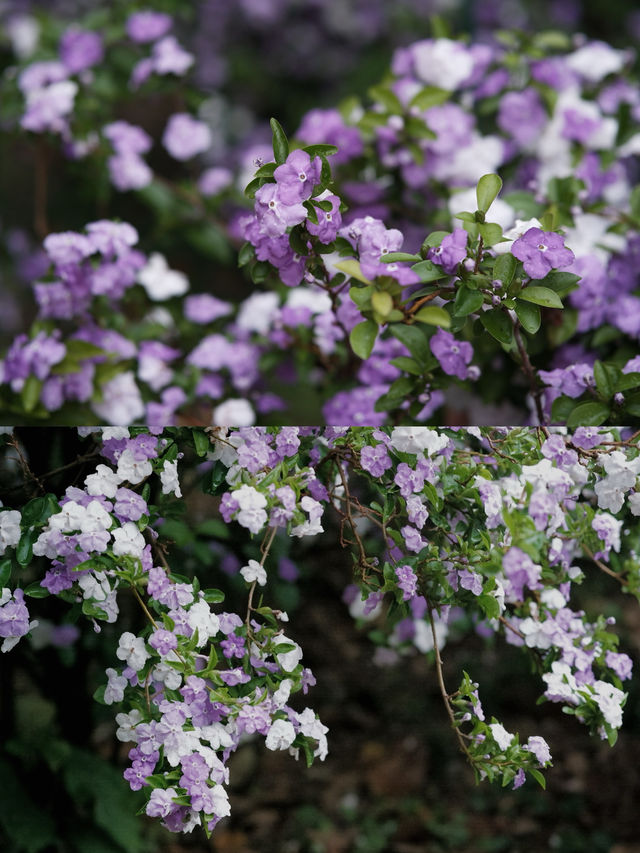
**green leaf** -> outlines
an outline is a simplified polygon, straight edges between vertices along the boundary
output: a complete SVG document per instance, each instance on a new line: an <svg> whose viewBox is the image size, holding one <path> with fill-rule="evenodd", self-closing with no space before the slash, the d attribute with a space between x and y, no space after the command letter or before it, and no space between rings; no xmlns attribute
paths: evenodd
<svg viewBox="0 0 640 853"><path fill-rule="evenodd" d="M451 94L448 90L443 89L433 86L427 86L419 91L411 100L409 104L409 108L417 108L420 110L426 110L432 107L441 105L447 101Z"/></svg>
<svg viewBox="0 0 640 853"><path fill-rule="evenodd" d="M12 568L12 560L8 558L0 562L0 588L5 587L10 579Z"/></svg>
<svg viewBox="0 0 640 853"><path fill-rule="evenodd" d="M371 281L364 276L361 269L360 262L353 258L351 259L347 259L335 264L335 268L344 273L351 278L354 278L368 285L372 283Z"/></svg>
<svg viewBox="0 0 640 853"><path fill-rule="evenodd" d="M226 490L226 475L228 470L220 460L217 460L214 464L209 476L208 481L204 483L203 487L205 492L214 496Z"/></svg>
<svg viewBox="0 0 640 853"><path fill-rule="evenodd" d="M555 424L561 424L567 421L571 413L576 406L576 403L574 399L565 395L563 395L553 400L551 411L551 421Z"/></svg>
<svg viewBox="0 0 640 853"><path fill-rule="evenodd" d="M404 371L413 375L422 375L423 371L422 367L413 359L404 356L400 356L390 360L390 364Z"/></svg>
<svg viewBox="0 0 640 853"><path fill-rule="evenodd" d="M538 783L545 791L546 789L546 780L543 774L537 769L531 768L528 772Z"/></svg>
<svg viewBox="0 0 640 853"><path fill-rule="evenodd" d="M31 374L27 378L20 393L23 408L26 413L31 413L35 408L38 403L43 384L42 380L39 380L35 375Z"/></svg>
<svg viewBox="0 0 640 853"><path fill-rule="evenodd" d="M615 389L616 392L623 392L640 386L640 373L636 372L632 372L630 373L622 374L617 383Z"/></svg>
<svg viewBox="0 0 640 853"><path fill-rule="evenodd" d="M572 273L557 271L552 271L543 279L539 281L540 285L554 290L558 296L562 298L577 288L581 277Z"/></svg>
<svg viewBox="0 0 640 853"><path fill-rule="evenodd" d="M268 162L270 163L263 164L255 173L254 178L272 178L276 169L278 164L274 162Z"/></svg>
<svg viewBox="0 0 640 853"><path fill-rule="evenodd" d="M513 280L517 267L517 260L510 252L499 256L494 263L493 275L494 279L500 280L503 284L506 290Z"/></svg>
<svg viewBox="0 0 640 853"><path fill-rule="evenodd" d="M20 566L25 567L32 561L32 554L33 536L31 531L24 531L21 536L16 549L16 559Z"/></svg>
<svg viewBox="0 0 640 853"><path fill-rule="evenodd" d="M403 324L392 324L389 328L390 333L403 344L420 365L424 365L430 360L431 356L428 340L426 336L420 327L410 326Z"/></svg>
<svg viewBox="0 0 640 853"><path fill-rule="evenodd" d="M225 594L220 590L212 588L203 591L203 596L205 601L209 603L219 603L223 602L225 598Z"/></svg>
<svg viewBox="0 0 640 853"><path fill-rule="evenodd" d="M428 249L440 245L445 236L449 236L450 232L444 231L435 231L430 234L427 237L424 241L421 248L422 250L421 254L425 254Z"/></svg>
<svg viewBox="0 0 640 853"><path fill-rule="evenodd" d="M381 256L380 260L382 263L409 262L421 261L421 256L417 254L413 254L402 252L392 252Z"/></svg>
<svg viewBox="0 0 640 853"><path fill-rule="evenodd" d="M531 334L535 334L539 330L541 323L541 314L540 307L536 304L518 299L516 299L515 311L520 322L525 331Z"/></svg>
<svg viewBox="0 0 640 853"><path fill-rule="evenodd" d="M35 599L47 597L50 594L47 588L41 586L40 581L34 581L24 589L24 594Z"/></svg>
<svg viewBox="0 0 640 853"><path fill-rule="evenodd" d="M350 299L359 307L361 311L369 310L371 307L371 298L374 291L372 284L365 287L352 286L349 291Z"/></svg>
<svg viewBox="0 0 640 853"><path fill-rule="evenodd" d="M257 191L263 184L263 180L259 178L255 178L248 183L244 190L244 195L248 198L253 199Z"/></svg>
<svg viewBox="0 0 640 853"><path fill-rule="evenodd" d="M367 359L371 355L378 333L378 327L376 323L371 320L367 320L356 325L352 330L350 334L350 342L353 352L362 359Z"/></svg>
<svg viewBox="0 0 640 853"><path fill-rule="evenodd" d="M382 105L389 113L396 115L403 115L405 111L402 103L397 96L389 87L382 85L378 85L370 88L368 93L372 100L376 101Z"/></svg>
<svg viewBox="0 0 640 853"><path fill-rule="evenodd" d="M255 258L255 250L252 244L248 242L245 242L239 251L238 258L238 267L243 267Z"/></svg>
<svg viewBox="0 0 640 853"><path fill-rule="evenodd" d="M486 246L492 246L497 243L502 241L504 238L502 229L500 225L493 223L485 223L478 226L479 232L483 239L483 241Z"/></svg>
<svg viewBox="0 0 640 853"><path fill-rule="evenodd" d="M315 144L313 145L305 146L302 150L306 152L312 159L316 156L328 156L335 155L339 150L337 146L329 144Z"/></svg>
<svg viewBox="0 0 640 853"><path fill-rule="evenodd" d="M388 316L393 309L393 300L391 294L385 291L377 291L372 294L371 300L374 311L376 312L384 318Z"/></svg>
<svg viewBox="0 0 640 853"><path fill-rule="evenodd" d="M481 594L478 598L478 603L488 619L497 618L500 614L500 608L498 600L493 595L487 594Z"/></svg>
<svg viewBox="0 0 640 853"><path fill-rule="evenodd" d="M564 306L557 293L549 288L538 286L529 286L522 289L518 295L520 299L545 307L552 308L563 308Z"/></svg>
<svg viewBox="0 0 640 853"><path fill-rule="evenodd" d="M415 385L415 381L407 377L401 377L394 381L390 387L388 392L380 397L376 402L375 407L376 412L388 411L399 407L407 398L413 394Z"/></svg>
<svg viewBox="0 0 640 853"><path fill-rule="evenodd" d="M459 287L455 300L454 305L455 314L459 316L467 316L478 311L480 307L484 304L484 296L478 291L471 290L464 284Z"/></svg>
<svg viewBox="0 0 640 853"><path fill-rule="evenodd" d="M570 428L575 428L581 426L599 426L606 422L610 416L610 410L608 405L604 403L594 401L581 403L574 408L567 420L566 426Z"/></svg>
<svg viewBox="0 0 640 853"><path fill-rule="evenodd" d="M441 266L434 264L429 260L423 260L410 267L420 278L421 283L428 282L446 278L450 275L444 271Z"/></svg>
<svg viewBox="0 0 640 853"><path fill-rule="evenodd" d="M622 373L620 369L613 365L604 364L597 359L594 364L594 377L597 389L602 396L608 400L612 398L615 392L617 384Z"/></svg>
<svg viewBox="0 0 640 853"><path fill-rule="evenodd" d="M212 447L209 437L202 429L194 428L192 431L192 437L194 444L195 451L199 457L204 457Z"/></svg>
<svg viewBox="0 0 640 853"><path fill-rule="evenodd" d="M480 315L480 319L483 325L490 335L500 342L506 345L511 344L513 335L513 327L509 317L505 312L500 309L494 309Z"/></svg>
<svg viewBox="0 0 640 853"><path fill-rule="evenodd" d="M289 154L289 145L287 137L281 125L275 118L271 118L270 123L272 131L274 156L277 164L284 164Z"/></svg>
<svg viewBox="0 0 640 853"><path fill-rule="evenodd" d="M482 176L477 184L476 194L478 205L478 209L485 214L499 193L502 187L502 180L497 174L492 173Z"/></svg>
<svg viewBox="0 0 640 853"><path fill-rule="evenodd" d="M414 315L414 319L418 322L437 326L448 329L451 325L451 317L445 309L439 306L430 305L422 308Z"/></svg>

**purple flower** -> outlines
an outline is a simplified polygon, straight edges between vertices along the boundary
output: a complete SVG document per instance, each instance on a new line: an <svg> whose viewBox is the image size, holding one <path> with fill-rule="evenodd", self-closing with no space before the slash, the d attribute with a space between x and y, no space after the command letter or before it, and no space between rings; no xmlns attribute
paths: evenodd
<svg viewBox="0 0 640 853"><path fill-rule="evenodd" d="M270 238L285 235L287 228L302 223L308 216L307 210L301 202L286 203L280 196L280 186L269 182L258 190L255 197L255 209L259 225L259 230ZM271 254L279 248L282 259L293 253L287 238L286 243L283 241L281 246L271 245L267 250L272 256L260 258L259 249L256 254L260 259L268 260L278 267L280 258Z"/></svg>
<svg viewBox="0 0 640 853"><path fill-rule="evenodd" d="M102 37L97 33L72 27L63 34L60 44L60 54L63 64L70 73L75 74L100 63L104 56L104 47Z"/></svg>
<svg viewBox="0 0 640 853"><path fill-rule="evenodd" d="M404 565L395 567L398 588L402 590L403 594L403 600L407 601L411 599L416 595L417 589L417 578L411 567L408 565Z"/></svg>
<svg viewBox="0 0 640 853"><path fill-rule="evenodd" d="M131 14L127 20L126 29L129 38L138 43L144 43L154 41L162 37L171 29L172 23L172 18L167 14L150 10L145 10Z"/></svg>
<svg viewBox="0 0 640 853"><path fill-rule="evenodd" d="M310 220L307 224L307 230L312 234L318 237L322 243L327 244L332 242L336 237L339 229L342 223L342 217L340 211L340 197L325 191L318 198L318 200L327 201L331 203L331 210L327 212L317 207L318 224L314 224Z"/></svg>
<svg viewBox="0 0 640 853"><path fill-rule="evenodd" d="M326 143L336 145L340 150L332 157L333 162L338 165L360 155L363 150L363 144L360 132L357 128L347 126L340 112L336 109L314 109L305 115L295 136L310 144Z"/></svg>
<svg viewBox="0 0 640 853"><path fill-rule="evenodd" d="M207 150L211 144L211 133L209 127L203 122L199 121L187 113L178 113L171 116L165 129L162 140L164 146L171 156L180 161L185 161Z"/></svg>
<svg viewBox="0 0 640 853"><path fill-rule="evenodd" d="M451 333L439 328L431 340L430 344L432 352L438 360L444 372L448 375L453 375L466 380L468 373L467 367L473 357L473 349L471 343L464 341L458 341Z"/></svg>
<svg viewBox="0 0 640 853"><path fill-rule="evenodd" d="M177 647L177 638L171 631L164 629L158 629L153 632L149 638L149 645L158 651L160 655L166 655Z"/></svg>
<svg viewBox="0 0 640 853"><path fill-rule="evenodd" d="M315 157L313 161L307 153L299 149L289 153L285 163L276 168L274 174L277 184L279 197L284 204L290 205L299 203L310 198L314 187L320 181L321 162L319 157Z"/></svg>
<svg viewBox="0 0 640 853"><path fill-rule="evenodd" d="M533 279L542 279L553 269L569 266L575 259L574 253L564 246L564 237L554 232L545 232L539 228L535 227L529 229L525 234L514 242L511 249L513 255L524 263L525 272Z"/></svg>
<svg viewBox="0 0 640 853"><path fill-rule="evenodd" d="M428 544L416 529L409 525L402 527L400 533L401 531L407 550L408 550L414 553L419 553Z"/></svg>
<svg viewBox="0 0 640 853"><path fill-rule="evenodd" d="M152 139L141 127L134 125L122 120L118 120L104 126L102 130L103 135L110 141L115 151L119 154L143 154L150 150L152 143Z"/></svg>
<svg viewBox="0 0 640 853"><path fill-rule="evenodd" d="M502 98L497 122L499 127L515 139L519 146L526 147L535 141L547 120L547 115L537 92L532 87L519 92L507 92Z"/></svg>
<svg viewBox="0 0 640 853"><path fill-rule="evenodd" d="M366 446L362 448L360 456L361 465L363 469L375 477L381 477L392 464L388 454L386 448L382 443L374 446Z"/></svg>
<svg viewBox="0 0 640 853"><path fill-rule="evenodd" d="M428 259L434 263L440 265L447 274L454 274L457 270L458 265L467 255L467 246L468 234L463 228L455 228L453 233L443 238L441 245L430 249L428 255Z"/></svg>

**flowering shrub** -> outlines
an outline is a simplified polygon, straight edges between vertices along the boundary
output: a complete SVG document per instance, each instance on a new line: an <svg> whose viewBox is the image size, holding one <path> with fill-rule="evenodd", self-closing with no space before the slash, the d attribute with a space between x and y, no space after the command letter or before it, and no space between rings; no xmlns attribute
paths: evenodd
<svg viewBox="0 0 640 853"><path fill-rule="evenodd" d="M310 707L300 708L294 697L316 683L296 638L295 618L269 604L277 553L284 554L287 539L335 535L354 555L354 578L345 578L344 599L358 623L377 625L375 659L381 665L400 665L409 654L428 654L456 738L477 777L519 788L529 776L544 786L543 770L551 765L551 748L540 735L515 733L483 707L478 674L461 672L457 689L445 684L441 656L446 644L479 634L521 647L538 678L542 699L558 703L594 734L614 744L620 727L633 661L619 649L613 618L575 608L576 588L593 573L602 572L625 592L640 598L638 478L640 474L638 434L582 427L572 433L540 429L320 428L251 428L83 429L87 446L80 463L91 471L62 494L47 493L10 431L3 436L4 460L17 453L26 479L38 493L21 506L0 508L0 632L3 654L38 634L38 599L52 595L67 603L72 621L83 614L96 631L114 624L112 659L94 699L114 708L117 739L131 745L125 779L146 797L144 810L174 831L189 831L201 824L208 832L229 812L227 760L244 738L259 734L268 748L322 760L328 752L327 730ZM170 541L182 530L199 554L223 553L230 530L245 531L244 564L235 562L238 586L244 587L246 607L240 612L224 609L220 570L198 569L192 576L177 572ZM172 526L184 489L215 497L201 532ZM138 607L144 627L131 620L129 603ZM280 571L280 578L292 583L297 573Z"/></svg>
<svg viewBox="0 0 640 853"><path fill-rule="evenodd" d="M261 419L374 425L466 419L475 421L583 425L635 423L640 411L640 370L637 359L640 313L636 267L640 214L637 175L639 93L631 52L559 34L503 34L489 43L467 43L439 35L396 50L388 73L366 98L307 112L290 142L277 119L272 121L272 145L249 141L222 155L207 99L185 81L197 71L196 55L182 45L166 12L117 12L103 31L105 12L65 30L60 39L5 73L5 116L17 143L26 138L34 145L37 229L44 249L30 265L38 316L30 330L15 336L3 361L0 393L6 421L55 417L61 422L108 422L113 424L185 422L251 425ZM70 175L94 177L79 220L49 225L47 191L52 157ZM163 108L160 122L148 110L160 99L179 105ZM211 267L234 284L211 286ZM247 275L238 281L228 268L236 259ZM301 400L287 389L307 389Z"/></svg>

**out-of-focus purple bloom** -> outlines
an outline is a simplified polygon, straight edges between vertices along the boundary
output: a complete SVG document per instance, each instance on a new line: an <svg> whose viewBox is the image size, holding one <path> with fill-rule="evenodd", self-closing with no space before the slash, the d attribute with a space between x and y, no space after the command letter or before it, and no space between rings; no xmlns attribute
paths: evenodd
<svg viewBox="0 0 640 853"><path fill-rule="evenodd" d="M522 91L507 92L501 99L497 122L499 127L508 134L522 147L527 147L537 139L547 120L547 115L539 95L534 88L528 88Z"/></svg>
<svg viewBox="0 0 640 853"><path fill-rule="evenodd" d="M342 116L337 109L313 109L305 115L296 135L307 144L333 144L340 150L332 157L332 162L339 165L359 156L363 150L363 144L360 132L357 128L346 125Z"/></svg>
<svg viewBox="0 0 640 853"><path fill-rule="evenodd" d="M104 46L102 37L98 33L88 30L84 30L71 26L63 35L60 42L60 54L63 64L70 73L75 74L101 63L104 57Z"/></svg>
<svg viewBox="0 0 640 853"><path fill-rule="evenodd" d="M211 132L208 126L187 113L178 113L171 116L166 126L162 139L163 145L172 157L181 161L185 161L207 150L211 144Z"/></svg>
<svg viewBox="0 0 640 853"><path fill-rule="evenodd" d="M195 294L186 298L184 302L184 313L186 318L191 322L199 324L207 324L221 317L229 315L232 310L232 305L217 298L209 294Z"/></svg>
<svg viewBox="0 0 640 853"><path fill-rule="evenodd" d="M546 232L539 228L534 227L529 229L525 234L514 242L511 248L512 255L523 262L525 271L532 279L543 279L551 270L569 266L575 259L574 253L564 245L564 238L555 232Z"/></svg>
<svg viewBox="0 0 640 853"><path fill-rule="evenodd" d="M167 14L150 10L143 10L129 15L126 25L127 36L137 43L144 43L154 41L165 35L172 27L172 18Z"/></svg>
<svg viewBox="0 0 640 853"><path fill-rule="evenodd" d="M206 196L216 196L232 184L233 180L233 173L228 169L219 167L215 167L206 170L200 177L198 181L198 187L201 193Z"/></svg>

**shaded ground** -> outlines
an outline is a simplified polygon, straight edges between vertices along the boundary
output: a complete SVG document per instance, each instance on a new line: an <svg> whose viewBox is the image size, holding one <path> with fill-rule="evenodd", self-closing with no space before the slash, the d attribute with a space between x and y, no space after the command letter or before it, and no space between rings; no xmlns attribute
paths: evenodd
<svg viewBox="0 0 640 853"><path fill-rule="evenodd" d="M423 657L415 657L396 669L381 669L371 662L373 645L358 631L332 588L330 572L325 586L295 615L296 635L319 682L308 697L329 729L330 752L325 762L308 769L285 754L267 752L256 742L243 745L230 764L232 817L220 825L208 845L194 838L169 842L167 853L212 850L222 853L408 853L452 851L459 853L532 853L543 850L570 852L640 853L640 822L637 806L640 789L640 700L633 691L625 713L626 725L615 748L589 738L586 730L550 703L535 708L538 685L527 673L518 649L499 654L472 641L473 648L448 647L445 651L445 672L453 686L462 667L480 682L485 711L502 719L508 729L524 736L541 733L550 743L555 765L549 773L546 793L530 780L517 792L475 784L448 726L432 669ZM630 601L625 617L636 652L639 647L640 610Z"/></svg>

